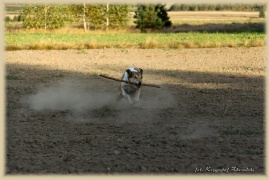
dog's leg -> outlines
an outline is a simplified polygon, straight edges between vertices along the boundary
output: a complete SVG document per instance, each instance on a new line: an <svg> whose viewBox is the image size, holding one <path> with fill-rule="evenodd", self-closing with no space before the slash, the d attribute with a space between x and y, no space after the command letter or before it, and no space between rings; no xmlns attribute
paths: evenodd
<svg viewBox="0 0 269 180"><path fill-rule="evenodd" d="M129 95L125 95L125 97L132 105L133 102L130 96Z"/></svg>
<svg viewBox="0 0 269 180"><path fill-rule="evenodd" d="M140 88L135 95L134 97L134 101L137 102L138 102L140 95Z"/></svg>

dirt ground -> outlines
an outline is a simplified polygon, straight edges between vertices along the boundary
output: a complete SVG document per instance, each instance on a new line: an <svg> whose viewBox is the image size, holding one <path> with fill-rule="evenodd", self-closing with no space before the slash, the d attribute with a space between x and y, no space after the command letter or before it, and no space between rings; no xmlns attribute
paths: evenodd
<svg viewBox="0 0 269 180"><path fill-rule="evenodd" d="M193 174L197 173L224 174L234 173L259 174L265 174L264 145L264 92L265 62L264 47L249 48L182 49L178 50L154 49L110 49L47 51L6 51L6 99L7 103L6 110L7 114L6 123L6 174L97 174L117 173L124 174ZM136 66L144 69L144 82L159 84L161 88L142 87L140 101L134 107L129 105L124 99L118 103L114 100L119 92L119 83L98 76L99 73L121 78L123 71L131 66Z"/></svg>

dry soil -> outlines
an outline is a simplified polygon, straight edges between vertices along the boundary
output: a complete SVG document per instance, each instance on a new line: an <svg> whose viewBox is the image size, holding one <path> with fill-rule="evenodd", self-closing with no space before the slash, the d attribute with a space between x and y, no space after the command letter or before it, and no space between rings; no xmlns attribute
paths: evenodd
<svg viewBox="0 0 269 180"><path fill-rule="evenodd" d="M249 48L182 49L177 50L155 49L110 49L47 51L6 51L6 60L6 170L6 174L65 174L69 173L76 174L116 173L127 174L158 174L171 173L176 174L213 173L234 173L265 174L264 145L264 86L265 66L264 47ZM131 106L124 100L117 103L115 99L119 91L119 83L97 76L100 73L120 78L124 70L131 66L136 66L144 69L144 82L159 84L162 88L142 87L140 101L135 106Z"/></svg>

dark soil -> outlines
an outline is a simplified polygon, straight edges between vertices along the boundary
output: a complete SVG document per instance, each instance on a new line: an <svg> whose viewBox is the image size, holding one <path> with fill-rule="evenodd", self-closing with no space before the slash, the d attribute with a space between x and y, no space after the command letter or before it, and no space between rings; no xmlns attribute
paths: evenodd
<svg viewBox="0 0 269 180"><path fill-rule="evenodd" d="M78 51L74 50L58 51L6 51L6 102L6 174L111 174L164 174L225 173L265 174L264 145L264 67L264 47L257 48L227 48L205 49L163 50L143 50L133 49L125 50L115 49ZM97 75L101 73L120 78L125 69L133 65L142 68L144 72L144 82L160 84L162 88L143 87L140 101L137 105L131 106L124 100L118 103L114 101L119 92L119 83L114 81L102 78Z"/></svg>

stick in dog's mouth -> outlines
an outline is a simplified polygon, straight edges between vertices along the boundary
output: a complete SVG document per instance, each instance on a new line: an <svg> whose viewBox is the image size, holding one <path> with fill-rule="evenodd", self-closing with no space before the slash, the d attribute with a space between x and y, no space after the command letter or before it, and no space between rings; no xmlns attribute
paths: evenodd
<svg viewBox="0 0 269 180"><path fill-rule="evenodd" d="M123 80L119 79L118 79L104 75L100 74L98 74L99 76L109 79L120 82L123 82L135 85L138 89L140 86L146 86L150 87L161 88L160 86L155 84L141 83L142 82L138 83L138 84Z"/></svg>
<svg viewBox="0 0 269 180"><path fill-rule="evenodd" d="M138 82L140 83L136 83L135 85L137 88L141 88L139 87L142 86L142 82Z"/></svg>

